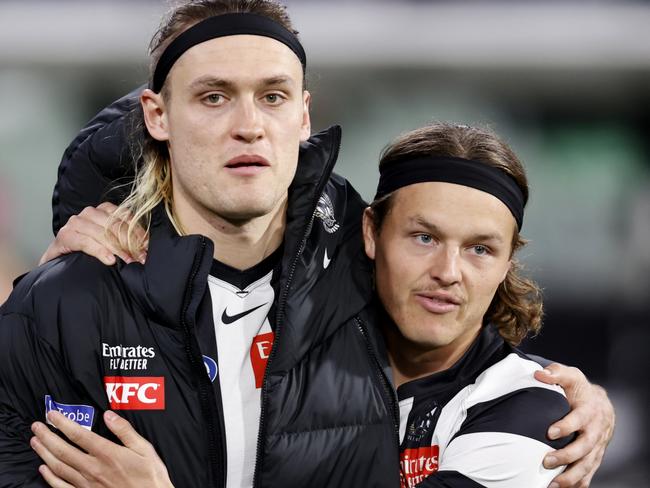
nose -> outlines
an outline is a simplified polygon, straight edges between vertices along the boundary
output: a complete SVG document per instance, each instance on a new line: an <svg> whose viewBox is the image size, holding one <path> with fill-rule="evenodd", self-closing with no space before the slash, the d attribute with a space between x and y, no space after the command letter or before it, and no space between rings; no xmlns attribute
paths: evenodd
<svg viewBox="0 0 650 488"><path fill-rule="evenodd" d="M231 132L231 136L235 139L243 142L250 143L254 142L264 137L264 128L261 114L254 100L245 100L241 99L236 105L233 118Z"/></svg>
<svg viewBox="0 0 650 488"><path fill-rule="evenodd" d="M460 260L460 254L459 249L446 246L442 246L440 250L432 258L429 269L430 277L437 282L441 286L450 286L461 281Z"/></svg>

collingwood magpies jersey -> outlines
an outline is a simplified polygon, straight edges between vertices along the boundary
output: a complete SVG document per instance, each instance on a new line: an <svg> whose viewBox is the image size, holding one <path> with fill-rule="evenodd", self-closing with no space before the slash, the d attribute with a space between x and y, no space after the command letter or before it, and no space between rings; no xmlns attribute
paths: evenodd
<svg viewBox="0 0 650 488"><path fill-rule="evenodd" d="M217 364L211 364L204 358L209 375L218 376L224 417L227 467L226 479L228 488L252 486L255 463L261 404L261 389L266 365L274 339L275 301L282 252L281 248L254 267L244 271L237 270L217 261L213 262L208 281L211 296L217 349Z"/></svg>
<svg viewBox="0 0 650 488"><path fill-rule="evenodd" d="M542 367L516 349L505 343L492 326L485 326L472 346L452 368L402 385L398 389L400 416L401 487L508 488L546 488L563 469L547 470L542 466L543 457L551 450L564 447L572 439L566 438L551 442L546 436L547 427L569 413L569 407L561 387L536 382L532 373Z"/></svg>

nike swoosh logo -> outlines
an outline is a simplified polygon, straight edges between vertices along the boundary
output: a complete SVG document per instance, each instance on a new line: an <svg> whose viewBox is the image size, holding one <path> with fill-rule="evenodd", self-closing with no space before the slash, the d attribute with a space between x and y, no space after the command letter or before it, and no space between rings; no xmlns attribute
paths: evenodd
<svg viewBox="0 0 650 488"><path fill-rule="evenodd" d="M329 265L331 261L331 258L329 258L327 253L327 249L325 249L323 261L323 268L326 269Z"/></svg>
<svg viewBox="0 0 650 488"><path fill-rule="evenodd" d="M267 304L265 303L248 310L232 316L228 315L226 309L224 309L221 319L222 322L227 325L235 322L256 310Z"/></svg>

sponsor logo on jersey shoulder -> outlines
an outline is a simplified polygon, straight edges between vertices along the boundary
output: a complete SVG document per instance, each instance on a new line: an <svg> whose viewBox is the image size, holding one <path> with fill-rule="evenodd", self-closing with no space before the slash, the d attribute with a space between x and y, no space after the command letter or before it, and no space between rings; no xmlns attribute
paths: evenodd
<svg viewBox="0 0 650 488"><path fill-rule="evenodd" d="M316 210L315 216L322 221L324 229L329 233L335 233L341 227L335 218L334 208L330 198L327 194L323 193L319 199Z"/></svg>
<svg viewBox="0 0 650 488"><path fill-rule="evenodd" d="M104 381L107 397L109 401L111 409L118 410L165 410L165 387L164 377L137 377L115 376L105 376Z"/></svg>
<svg viewBox="0 0 650 488"><path fill-rule="evenodd" d="M203 354L203 360L206 370L211 381L214 382L217 376L218 368L217 364L215 360Z"/></svg>
<svg viewBox="0 0 650 488"><path fill-rule="evenodd" d="M154 347L141 345L131 346L117 345L113 346L106 343L102 343L102 357L108 359L108 369L112 371L115 370L123 371L140 370L146 370L148 365L148 360L156 357Z"/></svg>
<svg viewBox="0 0 650 488"><path fill-rule="evenodd" d="M423 481L427 477L438 470L439 454L439 445L425 446L416 448L406 449L400 453L400 463L401 471L400 475L401 483L401 488L412 488Z"/></svg>
<svg viewBox="0 0 650 488"><path fill-rule="evenodd" d="M60 403L52 399L51 395L45 395L45 413L48 424L53 425L47 418L47 413L55 409L69 419L74 421L87 430L91 430L94 417L94 408L87 405L77 405Z"/></svg>
<svg viewBox="0 0 650 488"><path fill-rule="evenodd" d="M274 335L273 331L268 333L260 334L255 337L251 346L250 357L255 379L255 387L259 389L262 387L265 370L272 347L274 339Z"/></svg>

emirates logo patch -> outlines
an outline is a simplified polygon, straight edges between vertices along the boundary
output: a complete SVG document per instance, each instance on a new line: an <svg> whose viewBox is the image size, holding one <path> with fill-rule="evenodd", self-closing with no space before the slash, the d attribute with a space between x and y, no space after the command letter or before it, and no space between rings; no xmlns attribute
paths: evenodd
<svg viewBox="0 0 650 488"><path fill-rule="evenodd" d="M413 488L427 477L438 470L439 450L439 445L434 445L409 449L405 449L400 456L400 461L401 471L400 475L401 483L401 488Z"/></svg>

